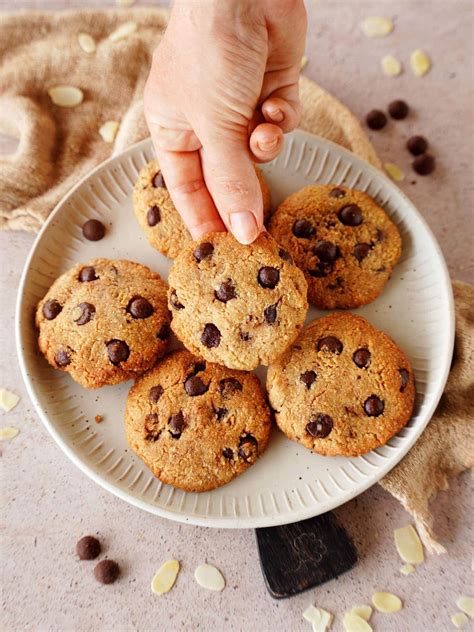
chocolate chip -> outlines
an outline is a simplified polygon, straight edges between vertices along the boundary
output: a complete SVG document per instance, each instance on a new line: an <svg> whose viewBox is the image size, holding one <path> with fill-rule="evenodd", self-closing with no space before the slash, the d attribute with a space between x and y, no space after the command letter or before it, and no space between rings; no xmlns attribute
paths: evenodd
<svg viewBox="0 0 474 632"><path fill-rule="evenodd" d="M197 361L199 362L194 363L190 376L193 376L200 372L205 370L206 368L206 364L205 362L201 362Z"/></svg>
<svg viewBox="0 0 474 632"><path fill-rule="evenodd" d="M157 386L152 387L149 392L149 400L152 404L158 402L164 391L163 387L161 385L157 385Z"/></svg>
<svg viewBox="0 0 474 632"><path fill-rule="evenodd" d="M403 368L399 368L401 369L398 369L401 379L401 381L400 392L404 392L408 383L409 379L409 371Z"/></svg>
<svg viewBox="0 0 474 632"><path fill-rule="evenodd" d="M174 309L179 310L184 309L184 305L179 301L177 294L175 290L171 291L170 300L171 305Z"/></svg>
<svg viewBox="0 0 474 632"><path fill-rule="evenodd" d="M306 426L306 430L312 437L317 438L324 438L329 435L333 428L333 422L332 417L328 415L323 413L318 413L311 416L310 420Z"/></svg>
<svg viewBox="0 0 474 632"><path fill-rule="evenodd" d="M90 266L84 266L86 267L82 268L77 279L81 282L89 282L99 279L96 275L94 267Z"/></svg>
<svg viewBox="0 0 474 632"><path fill-rule="evenodd" d="M145 434L145 441L151 441L156 442L159 438L161 434L161 430L158 428L159 420L159 416L155 413L151 413L146 415L144 425L146 433Z"/></svg>
<svg viewBox="0 0 474 632"><path fill-rule="evenodd" d="M205 326L201 335L201 341L203 345L209 348L214 348L219 346L221 338L221 334L218 328L212 323L205 324Z"/></svg>
<svg viewBox="0 0 474 632"><path fill-rule="evenodd" d="M409 138L406 144L407 149L413 154L411 155L417 156L422 154L426 152L428 148L428 142L422 135L416 135Z"/></svg>
<svg viewBox="0 0 474 632"><path fill-rule="evenodd" d="M371 395L364 403L364 410L367 415L373 417L378 417L383 413L384 409L384 403L379 397L375 395Z"/></svg>
<svg viewBox="0 0 474 632"><path fill-rule="evenodd" d="M309 221L304 219L300 219L295 221L293 225L293 233L296 237L301 238L310 239L315 233L315 229Z"/></svg>
<svg viewBox="0 0 474 632"><path fill-rule="evenodd" d="M218 408L215 412L216 416L218 421L221 421L228 413L228 409L224 408Z"/></svg>
<svg viewBox="0 0 474 632"><path fill-rule="evenodd" d="M425 153L416 157L412 164L413 169L420 175L427 175L433 172L435 168L435 158L429 154Z"/></svg>
<svg viewBox="0 0 474 632"><path fill-rule="evenodd" d="M161 327L155 336L159 339L163 341L168 339L171 335L171 331L169 323L165 322Z"/></svg>
<svg viewBox="0 0 474 632"><path fill-rule="evenodd" d="M366 116L366 122L369 128L375 130L380 130L385 126L387 122L387 118L383 111L375 109L372 109Z"/></svg>
<svg viewBox="0 0 474 632"><path fill-rule="evenodd" d="M146 217L148 226L153 227L160 223L161 219L161 213L160 208L156 205L154 205L148 209Z"/></svg>
<svg viewBox="0 0 474 632"><path fill-rule="evenodd" d="M346 194L345 191L340 188L336 187L331 190L329 194L329 197L339 199L345 197Z"/></svg>
<svg viewBox="0 0 474 632"><path fill-rule="evenodd" d="M338 218L344 225L353 227L358 226L362 223L363 217L361 209L355 204L351 204L341 208L338 214Z"/></svg>
<svg viewBox="0 0 474 632"><path fill-rule="evenodd" d="M237 297L236 291L231 279L227 279L227 280L221 283L217 290L215 290L214 294L217 300L226 304L228 301Z"/></svg>
<svg viewBox="0 0 474 632"><path fill-rule="evenodd" d="M328 241L318 241L313 251L316 256L324 263L330 263L334 261L338 256L338 247L334 244Z"/></svg>
<svg viewBox="0 0 474 632"><path fill-rule="evenodd" d="M240 438L239 445L238 455L246 462L254 462L258 455L258 446L257 441L253 435L249 434L246 434Z"/></svg>
<svg viewBox="0 0 474 632"><path fill-rule="evenodd" d="M209 387L208 385L204 384L200 377L194 376L190 376L192 377L188 377L184 384L185 391L189 396L193 397L201 395L207 392Z"/></svg>
<svg viewBox="0 0 474 632"><path fill-rule="evenodd" d="M386 267L384 266L382 266L378 268L374 271L378 273L382 273L386 271Z"/></svg>
<svg viewBox="0 0 474 632"><path fill-rule="evenodd" d="M211 243L207 242L203 242L198 245L195 249L193 254L196 261L200 262L209 257L213 254L214 247Z"/></svg>
<svg viewBox="0 0 474 632"><path fill-rule="evenodd" d="M103 560L96 565L94 569L94 574L97 581L103 584L110 584L115 582L120 574L120 570L119 566L115 561L106 559L107 560Z"/></svg>
<svg viewBox="0 0 474 632"><path fill-rule="evenodd" d="M229 459L233 459L233 450L229 448L224 448L222 452L224 458Z"/></svg>
<svg viewBox="0 0 474 632"><path fill-rule="evenodd" d="M63 367L67 366L71 363L71 359L69 354L68 352L64 350L59 350L55 355L55 361L58 367Z"/></svg>
<svg viewBox="0 0 474 632"><path fill-rule="evenodd" d="M279 270L277 268L266 266L260 269L258 273L258 281L261 286L270 289L274 289L279 282L280 274Z"/></svg>
<svg viewBox="0 0 474 632"><path fill-rule="evenodd" d="M76 551L81 561L82 560L91 560L97 558L101 551L101 546L99 540L92 536L84 536L77 542L76 547Z"/></svg>
<svg viewBox="0 0 474 632"><path fill-rule="evenodd" d="M285 250L280 248L279 253L280 258L289 263L292 264L294 263L293 257Z"/></svg>
<svg viewBox="0 0 474 632"><path fill-rule="evenodd" d="M43 306L42 312L44 317L48 320L52 320L56 318L62 310L62 307L58 301L54 299L49 299Z"/></svg>
<svg viewBox="0 0 474 632"><path fill-rule="evenodd" d="M251 338L250 334L247 332L240 332L240 338L241 340L246 342L250 340Z"/></svg>
<svg viewBox="0 0 474 632"><path fill-rule="evenodd" d="M276 320L277 316L277 304L275 304L267 307L264 311L264 317L267 323L270 324L274 324Z"/></svg>
<svg viewBox="0 0 474 632"><path fill-rule="evenodd" d="M393 119L400 120L405 119L409 112L409 107L405 101L401 100L395 100L390 103L388 107L388 111L390 115Z"/></svg>
<svg viewBox="0 0 474 632"><path fill-rule="evenodd" d="M317 352L322 350L327 351L334 353L340 354L343 349L343 345L341 341L337 338L333 336L327 336L320 339L317 344Z"/></svg>
<svg viewBox="0 0 474 632"><path fill-rule="evenodd" d="M342 288L344 286L344 282L342 278L341 277L337 277L333 283L330 283L327 285L328 289L334 290Z"/></svg>
<svg viewBox="0 0 474 632"><path fill-rule="evenodd" d="M143 319L147 318L152 315L154 311L153 307L150 302L146 299L140 296L136 296L130 300L126 309L127 313L129 313L133 318L138 319Z"/></svg>
<svg viewBox="0 0 474 632"><path fill-rule="evenodd" d="M332 270L332 264L327 263L323 262L318 262L314 269L308 269L308 274L315 278L323 278L327 276Z"/></svg>
<svg viewBox="0 0 474 632"><path fill-rule="evenodd" d="M359 243L357 244L356 244L352 252L353 256L360 262L368 255L371 249L371 245L366 243Z"/></svg>
<svg viewBox="0 0 474 632"><path fill-rule="evenodd" d="M170 417L168 425L170 434L176 439L179 439L187 424L186 424L182 410L176 414Z"/></svg>
<svg viewBox="0 0 474 632"><path fill-rule="evenodd" d="M82 229L83 235L87 240L94 241L99 241L104 237L105 233L105 227L103 223L98 220L94 219L90 219L84 223Z"/></svg>
<svg viewBox="0 0 474 632"><path fill-rule="evenodd" d="M242 384L237 379L231 377L220 380L219 385L219 389L221 396L225 399L229 398L239 391L242 392L243 388Z"/></svg>
<svg viewBox="0 0 474 632"><path fill-rule="evenodd" d="M112 364L117 365L127 360L130 354L130 351L128 346L123 340L113 339L106 344L109 359Z"/></svg>
<svg viewBox="0 0 474 632"><path fill-rule="evenodd" d="M167 188L162 174L159 170L154 176L152 180L152 183L155 188Z"/></svg>
<svg viewBox="0 0 474 632"><path fill-rule="evenodd" d="M360 348L353 353L353 360L356 365L360 368L366 368L369 366L371 358L371 354L368 349L364 348Z"/></svg>
<svg viewBox="0 0 474 632"><path fill-rule="evenodd" d="M93 317L96 311L95 306L89 303L84 302L79 305L79 307L82 311L81 315L74 321L79 326L87 324Z"/></svg>
<svg viewBox="0 0 474 632"><path fill-rule="evenodd" d="M300 376L300 382L301 382L305 385L308 390L316 380L317 376L317 374L312 370L304 372Z"/></svg>
<svg viewBox="0 0 474 632"><path fill-rule="evenodd" d="M376 238L378 242L380 242L384 241L385 236L384 232L380 229L377 228L376 233Z"/></svg>

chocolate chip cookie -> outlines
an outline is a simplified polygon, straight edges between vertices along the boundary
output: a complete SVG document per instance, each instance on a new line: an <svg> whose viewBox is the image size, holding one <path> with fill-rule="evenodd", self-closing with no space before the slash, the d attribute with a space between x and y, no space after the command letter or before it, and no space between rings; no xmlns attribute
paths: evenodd
<svg viewBox="0 0 474 632"><path fill-rule="evenodd" d="M250 373L232 370L197 358L187 351L177 351L172 353L136 381L128 396L125 419L127 438L130 446L161 481L187 491L202 492L224 485L250 467L264 451L267 445L271 428L270 412L258 378Z"/></svg>
<svg viewBox="0 0 474 632"><path fill-rule="evenodd" d="M190 235L172 201L168 192L157 161L153 160L143 167L134 188L133 203L135 214L142 229L151 245L167 257L174 259L192 240ZM263 198L264 220L268 219L271 212L271 198L268 186L260 169L255 166L255 170L260 183Z"/></svg>
<svg viewBox="0 0 474 632"><path fill-rule="evenodd" d="M171 326L176 335L191 352L234 369L251 370L261 364L266 365L275 360L296 338L303 325L308 306L306 297L307 287L303 274L293 263L289 254L279 246L268 233L264 232L249 246L240 245L229 233L214 233L186 247L175 261L169 275L169 305L173 315Z"/></svg>
<svg viewBox="0 0 474 632"><path fill-rule="evenodd" d="M308 299L320 309L354 308L371 302L379 296L401 254L401 239L397 228L380 206L367 194L341 186L329 185L310 185L288 197L278 208L270 220L269 231L273 236L292 256L295 262L304 272L308 285Z"/></svg>
<svg viewBox="0 0 474 632"><path fill-rule="evenodd" d="M323 318L313 321L301 334L295 343L268 371L267 386L270 402L275 411L277 425L289 438L322 455L358 456L384 444L410 421L414 405L415 387L413 371L409 360L390 338L361 317L348 313L334 313Z"/></svg>
<svg viewBox="0 0 474 632"><path fill-rule="evenodd" d="M130 261L120 260L94 259L86 263L77 265L56 280L38 306L36 314L36 324L39 329L39 348L53 367L70 373L74 380L86 388L93 388L125 381L149 369L165 352L170 334L170 314L167 308L167 286L157 273L152 272L148 267Z"/></svg>

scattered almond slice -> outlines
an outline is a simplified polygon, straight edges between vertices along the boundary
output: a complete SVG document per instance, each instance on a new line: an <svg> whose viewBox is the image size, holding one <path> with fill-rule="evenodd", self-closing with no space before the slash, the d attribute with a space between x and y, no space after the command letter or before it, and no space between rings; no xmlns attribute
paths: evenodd
<svg viewBox="0 0 474 632"><path fill-rule="evenodd" d="M5 412L9 412L14 409L19 402L21 398L16 394L3 388L0 388L0 406Z"/></svg>
<svg viewBox="0 0 474 632"><path fill-rule="evenodd" d="M111 33L109 37L110 40L115 42L125 38L133 34L137 29L137 23L133 21L127 21L119 26L116 30Z"/></svg>
<svg viewBox="0 0 474 632"><path fill-rule="evenodd" d="M170 591L175 582L180 569L180 565L179 561L173 559L165 562L156 573L153 578L151 584L151 589L154 594L162 595Z"/></svg>
<svg viewBox="0 0 474 632"><path fill-rule="evenodd" d="M468 618L464 613L460 612L455 614L450 617L453 624L456 628L460 629L464 627L468 621Z"/></svg>
<svg viewBox="0 0 474 632"><path fill-rule="evenodd" d="M301 59L300 66L300 71L301 71L305 68L308 63L308 57L304 55Z"/></svg>
<svg viewBox="0 0 474 632"><path fill-rule="evenodd" d="M384 166L385 169L391 178L395 181L400 182L404 180L405 179L405 175L403 171L395 164L393 163L385 163Z"/></svg>
<svg viewBox="0 0 474 632"><path fill-rule="evenodd" d="M344 628L346 632L373 632L373 629L369 623L363 618L353 612L347 612L343 618L343 622Z"/></svg>
<svg viewBox="0 0 474 632"><path fill-rule="evenodd" d="M372 602L376 609L381 612L388 613L393 613L399 611L402 607L402 602L400 598L393 593L385 592L377 592L372 595Z"/></svg>
<svg viewBox="0 0 474 632"><path fill-rule="evenodd" d="M202 564L196 568L194 575L196 581L201 587L215 591L222 591L225 587L225 580L221 572L214 566L207 564Z"/></svg>
<svg viewBox="0 0 474 632"><path fill-rule="evenodd" d="M400 572L405 576L410 574L414 572L415 571L415 567L411 564L410 563L406 563L401 567Z"/></svg>
<svg viewBox="0 0 474 632"><path fill-rule="evenodd" d="M393 30L393 23L390 19L378 16L370 16L362 21L361 26L362 30L367 37L384 37L390 34Z"/></svg>
<svg viewBox="0 0 474 632"><path fill-rule="evenodd" d="M48 94L55 105L63 107L75 107L81 104L83 100L83 92L78 88L71 86L56 86L48 90Z"/></svg>
<svg viewBox="0 0 474 632"><path fill-rule="evenodd" d="M362 618L366 621L369 621L371 616L373 612L373 610L371 606L364 604L363 605L359 605L352 608L351 612Z"/></svg>
<svg viewBox="0 0 474 632"><path fill-rule="evenodd" d="M474 598L467 596L461 596L456 600L456 604L458 608L467 614L470 618L474 618Z"/></svg>
<svg viewBox="0 0 474 632"><path fill-rule="evenodd" d="M381 66L383 71L385 75L390 76L397 76L401 74L402 70L402 65L400 61L395 57L390 54L385 56L381 60Z"/></svg>
<svg viewBox="0 0 474 632"><path fill-rule="evenodd" d="M11 427L5 427L0 429L0 440L9 440L15 437L19 434L19 429Z"/></svg>
<svg viewBox="0 0 474 632"><path fill-rule="evenodd" d="M99 132L100 135L105 142L112 143L114 140L119 127L119 122L110 120L106 122L100 127Z"/></svg>
<svg viewBox="0 0 474 632"><path fill-rule="evenodd" d="M94 39L91 35L87 33L81 32L78 36L78 41L80 46L84 52L89 53L93 53L96 49L96 44Z"/></svg>
<svg viewBox="0 0 474 632"><path fill-rule="evenodd" d="M333 619L333 615L324 609L315 607L316 606L310 605L303 613L303 618L312 624L313 632L325 632L331 627Z"/></svg>
<svg viewBox="0 0 474 632"><path fill-rule="evenodd" d="M135 4L136 0L116 0L116 2L117 6L122 7L129 7Z"/></svg>
<svg viewBox="0 0 474 632"><path fill-rule="evenodd" d="M405 527L399 528L394 530L394 537L397 550L401 558L406 562L412 564L420 564L424 562L424 555L422 543L413 525L408 525Z"/></svg>
<svg viewBox="0 0 474 632"><path fill-rule="evenodd" d="M410 57L410 64L413 72L416 76L420 77L424 75L428 72L431 67L431 61L427 54L420 49L416 49L418 50L413 51Z"/></svg>

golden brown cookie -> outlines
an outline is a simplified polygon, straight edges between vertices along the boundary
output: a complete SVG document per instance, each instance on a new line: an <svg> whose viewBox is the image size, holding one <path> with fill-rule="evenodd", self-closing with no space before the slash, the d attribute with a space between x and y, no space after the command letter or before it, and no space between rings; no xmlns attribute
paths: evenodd
<svg viewBox="0 0 474 632"><path fill-rule="evenodd" d="M354 308L371 302L379 296L401 254L401 239L397 228L380 206L368 194L337 185L310 185L286 198L272 216L268 228L273 237L292 255L296 263L304 272L308 285L308 299L320 309Z"/></svg>
<svg viewBox="0 0 474 632"><path fill-rule="evenodd" d="M185 247L191 243L192 239L173 203L168 192L157 161L153 160L142 168L134 188L133 197L134 212L142 229L151 245L167 257L174 259ZM263 198L264 220L269 218L271 211L271 198L270 191L261 170L255 165L255 170L260 183Z"/></svg>
<svg viewBox="0 0 474 632"><path fill-rule="evenodd" d="M378 330L363 318L349 313L334 313L323 318L313 321L301 334L292 347L278 361L269 367L267 382L270 403L275 411L277 425L291 439L320 454L329 455L358 456L384 444L410 421L414 405L415 387L413 371L409 360L388 335Z"/></svg>
<svg viewBox="0 0 474 632"><path fill-rule="evenodd" d="M74 380L86 388L95 388L108 384L116 384L137 376L151 367L165 352L170 334L170 314L168 310L166 297L167 285L157 274L144 265L124 260L93 259L87 263L77 265L57 279L37 307L36 324L39 329L39 348L53 367L70 373Z"/></svg>
<svg viewBox="0 0 474 632"><path fill-rule="evenodd" d="M230 233L214 233L186 247L175 261L169 275L169 303L173 316L171 326L176 335L190 351L207 359L235 369L251 370L262 364L270 364L294 341L303 325L308 306L306 297L307 287L303 273L295 266L287 253L265 231L249 246L240 245Z"/></svg>
<svg viewBox="0 0 474 632"><path fill-rule="evenodd" d="M168 356L156 366L138 379L130 391L126 407L125 421L127 438L130 446L161 481L187 491L202 492L224 485L249 468L266 449L271 428L270 412L258 378L250 373L232 370L215 364L208 363L186 351L176 351Z"/></svg>

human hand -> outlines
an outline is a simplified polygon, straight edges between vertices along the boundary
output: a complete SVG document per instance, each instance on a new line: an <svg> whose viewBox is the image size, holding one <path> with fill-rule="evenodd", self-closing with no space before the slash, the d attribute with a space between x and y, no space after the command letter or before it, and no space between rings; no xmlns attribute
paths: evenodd
<svg viewBox="0 0 474 632"><path fill-rule="evenodd" d="M154 56L144 95L145 114L161 169L171 198L194 239L213 231L230 230L241 243L251 243L263 229L262 195L252 162L268 162L277 156L282 147L283 133L295 129L299 121L298 80L306 33L306 11L302 0L176 0L165 35Z"/></svg>

